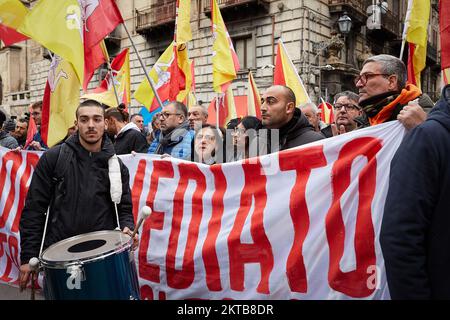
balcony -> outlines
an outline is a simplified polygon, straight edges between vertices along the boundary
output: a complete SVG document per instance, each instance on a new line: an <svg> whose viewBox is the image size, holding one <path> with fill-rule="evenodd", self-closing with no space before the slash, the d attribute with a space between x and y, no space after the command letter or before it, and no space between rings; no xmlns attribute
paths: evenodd
<svg viewBox="0 0 450 320"><path fill-rule="evenodd" d="M224 20L227 21L244 19L257 16L260 14L265 14L269 12L270 4L270 0L216 0L219 7ZM203 11L209 18L211 15L211 0L202 0L202 5Z"/></svg>
<svg viewBox="0 0 450 320"><path fill-rule="evenodd" d="M371 4L371 1L351 0L328 0L328 3L330 14L339 15L343 13L343 12L347 12L350 17L358 24L365 24L367 17L366 11L367 7Z"/></svg>
<svg viewBox="0 0 450 320"><path fill-rule="evenodd" d="M162 31L168 31L172 33L174 28L176 16L176 0L163 0L146 8L140 9L136 9L136 32L144 35L160 33Z"/></svg>
<svg viewBox="0 0 450 320"><path fill-rule="evenodd" d="M369 29L368 32L372 38L378 39L383 41L392 41L396 40L401 39L402 35L402 24L398 15L393 13L392 11L388 11L385 13L381 14L381 29Z"/></svg>

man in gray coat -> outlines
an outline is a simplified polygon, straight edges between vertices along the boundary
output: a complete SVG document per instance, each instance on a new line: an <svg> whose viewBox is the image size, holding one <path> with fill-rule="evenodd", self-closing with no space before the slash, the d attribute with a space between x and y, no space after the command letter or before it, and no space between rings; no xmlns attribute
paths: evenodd
<svg viewBox="0 0 450 320"><path fill-rule="evenodd" d="M18 147L18 143L16 139L10 135L8 131L3 130L3 125L6 120L6 115L0 109L0 146L10 149L14 149Z"/></svg>

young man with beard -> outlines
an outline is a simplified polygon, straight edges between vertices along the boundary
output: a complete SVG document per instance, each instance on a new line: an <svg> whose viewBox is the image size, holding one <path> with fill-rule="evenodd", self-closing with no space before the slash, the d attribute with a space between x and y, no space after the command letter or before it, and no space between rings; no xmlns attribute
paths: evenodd
<svg viewBox="0 0 450 320"><path fill-rule="evenodd" d="M46 217L45 213L49 210L49 222L45 236L44 249L57 242L70 237L86 233L103 230L112 230L118 227L125 233L130 233L134 228L134 223L128 170L119 159L121 174L122 191L121 202L117 205L118 213L117 218L110 193L110 185L108 160L115 155L114 147L105 133L105 125L104 110L98 102L91 100L87 100L79 105L76 112L76 124L78 132L68 138L65 142L50 149L42 155L35 169L20 220L21 251L20 256L21 262L19 282L21 289L25 288L28 282L30 274L29 260L33 257L38 257L43 236ZM56 171L59 165L57 159L66 152L66 166L62 177L56 177ZM137 235L134 239L134 247L137 247Z"/></svg>

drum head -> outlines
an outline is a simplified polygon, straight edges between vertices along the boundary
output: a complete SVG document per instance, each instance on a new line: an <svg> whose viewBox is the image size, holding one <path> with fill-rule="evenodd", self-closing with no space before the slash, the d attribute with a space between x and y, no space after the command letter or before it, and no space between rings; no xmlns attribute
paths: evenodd
<svg viewBox="0 0 450 320"><path fill-rule="evenodd" d="M131 247L131 237L118 230L112 231L99 231L72 237L58 242L52 245L43 252L41 259L43 264L49 266L57 264L58 265L67 265L73 262L85 262L100 258L119 252L126 250Z"/></svg>

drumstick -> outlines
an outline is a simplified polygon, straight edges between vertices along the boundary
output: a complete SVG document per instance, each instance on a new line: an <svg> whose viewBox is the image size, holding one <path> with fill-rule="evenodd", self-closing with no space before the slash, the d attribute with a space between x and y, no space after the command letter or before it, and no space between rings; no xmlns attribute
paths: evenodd
<svg viewBox="0 0 450 320"><path fill-rule="evenodd" d="M36 277L38 273L39 267L39 260L35 257L34 257L29 260L29 263L31 271L31 300L35 300L35 283Z"/></svg>
<svg viewBox="0 0 450 320"><path fill-rule="evenodd" d="M138 230L145 219L149 217L152 211L150 207L146 206L144 206L141 211L141 216L132 234L131 233L131 238L134 239L134 237L138 231Z"/></svg>

